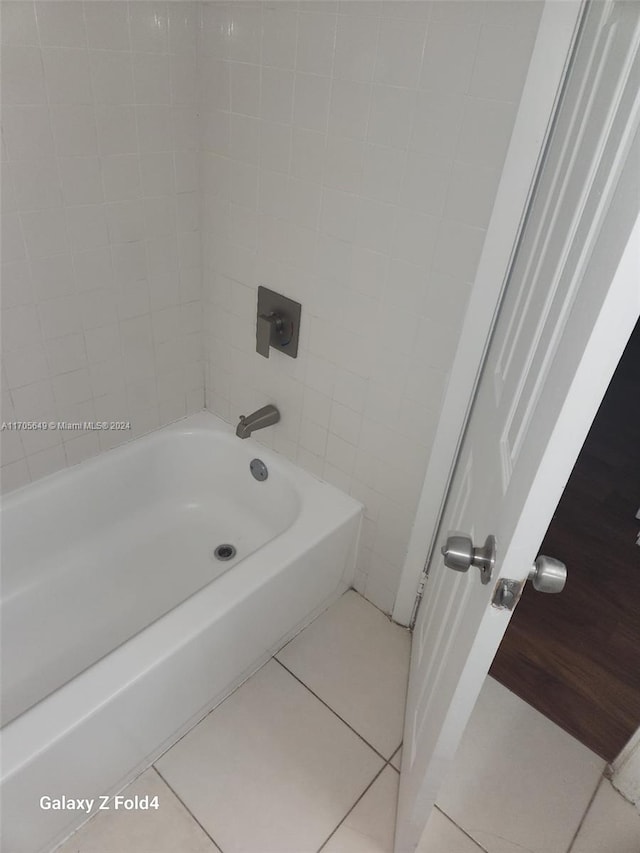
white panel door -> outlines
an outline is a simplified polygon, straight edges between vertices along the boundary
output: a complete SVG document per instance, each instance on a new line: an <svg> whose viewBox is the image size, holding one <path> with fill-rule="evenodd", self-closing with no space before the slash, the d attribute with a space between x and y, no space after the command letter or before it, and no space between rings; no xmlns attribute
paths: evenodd
<svg viewBox="0 0 640 853"><path fill-rule="evenodd" d="M413 637L395 851L409 853L415 849L512 612L490 603L499 577L510 578L523 585L591 423L640 311L640 228L637 224L640 194L640 152L638 132L640 113L640 5L633 2L598 2L588 6L546 156L489 348L444 510ZM484 586L475 567L465 574L445 568L439 548L453 531L470 535L477 547L492 533L497 538L497 560L492 581Z"/></svg>

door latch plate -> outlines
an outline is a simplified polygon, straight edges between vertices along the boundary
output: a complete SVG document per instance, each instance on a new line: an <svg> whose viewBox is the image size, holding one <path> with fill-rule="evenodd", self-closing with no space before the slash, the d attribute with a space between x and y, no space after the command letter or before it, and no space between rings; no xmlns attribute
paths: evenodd
<svg viewBox="0 0 640 853"><path fill-rule="evenodd" d="M506 609L512 612L521 597L525 581L518 581L506 578L501 578L496 585L492 599L492 606L498 609Z"/></svg>

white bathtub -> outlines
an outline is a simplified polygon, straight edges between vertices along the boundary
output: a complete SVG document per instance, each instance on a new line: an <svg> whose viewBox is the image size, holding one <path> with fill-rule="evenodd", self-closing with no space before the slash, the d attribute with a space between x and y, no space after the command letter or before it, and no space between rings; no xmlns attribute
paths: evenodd
<svg viewBox="0 0 640 853"><path fill-rule="evenodd" d="M116 792L157 757L316 614L351 585L362 509L356 501L310 476L253 441L236 439L228 425L203 412L8 495L2 510L2 654L4 726L2 730L2 850L6 853L37 853L48 850L86 819L83 813L40 809L41 796L87 798ZM262 483L252 477L248 465L255 456L266 462L270 476ZM227 563L216 560L212 552L221 543L234 544L238 555Z"/></svg>

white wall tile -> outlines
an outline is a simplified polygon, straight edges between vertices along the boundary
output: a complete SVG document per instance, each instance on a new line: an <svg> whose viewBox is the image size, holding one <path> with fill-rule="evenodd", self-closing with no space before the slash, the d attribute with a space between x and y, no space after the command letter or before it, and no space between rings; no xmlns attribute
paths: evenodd
<svg viewBox="0 0 640 853"><path fill-rule="evenodd" d="M3 198L3 345L6 365L4 380L18 419L93 419L98 411L108 420L116 414L135 421L133 436L183 414L202 397L202 351L198 316L190 309L176 323L171 347L156 354L148 333L151 304L200 298L200 290L198 130L196 109L199 87L194 71L200 4L132 3L57 2L12 4L2 9L3 49ZM74 434L66 455L59 435L44 432L22 437L13 446L15 458L3 465L3 488L14 487L81 460L123 439ZM169 393L165 382L161 409L157 397L139 405L140 383L155 384L159 376L175 376L178 369L184 371L185 384ZM170 11L174 30L171 42L168 37Z"/></svg>
<svg viewBox="0 0 640 853"><path fill-rule="evenodd" d="M297 126L312 130L326 131L329 114L329 99L331 92L331 80L327 77L319 77L314 74L296 74L295 98L293 108L293 123Z"/></svg>
<svg viewBox="0 0 640 853"><path fill-rule="evenodd" d="M363 154L361 192L363 196L394 203L398 200L406 158L406 154L403 150L368 144L364 147Z"/></svg>
<svg viewBox="0 0 640 853"><path fill-rule="evenodd" d="M260 66L237 62L233 62L228 65L229 71L231 106L233 112L251 116L258 116L260 112ZM267 79L266 86L270 85ZM268 97L271 93L268 88Z"/></svg>
<svg viewBox="0 0 640 853"><path fill-rule="evenodd" d="M113 0L108 4L104 3L88 2L84 3L84 12L88 47L109 50L130 50L129 31L129 7L131 7L134 17L140 5L135 3L129 4L120 0Z"/></svg>
<svg viewBox="0 0 640 853"><path fill-rule="evenodd" d="M85 205L77 207L70 207L66 209L67 232L71 249L74 253L80 253L109 245L109 237L105 212L103 206Z"/></svg>
<svg viewBox="0 0 640 853"><path fill-rule="evenodd" d="M444 94L427 90L418 93L414 121L411 136L410 148L422 154L440 157L449 157L455 149L461 132L465 99L462 94ZM468 136L470 128L465 128L468 144L473 144L474 135Z"/></svg>
<svg viewBox="0 0 640 853"><path fill-rule="evenodd" d="M99 104L129 104L134 102L134 93L132 63L131 54L123 51L99 50L93 50L88 53L91 69L91 79L95 101ZM134 55L134 60L138 60L138 55Z"/></svg>
<svg viewBox="0 0 640 853"><path fill-rule="evenodd" d="M257 63L260 56L262 4L246 3L232 5L229 11L231 25L228 32L227 44L228 58L242 62Z"/></svg>
<svg viewBox="0 0 640 853"><path fill-rule="evenodd" d="M48 377L48 368L45 350L43 346L35 346L18 349L5 353L3 360L6 373L8 388L17 388Z"/></svg>
<svg viewBox="0 0 640 853"><path fill-rule="evenodd" d="M196 54L192 53L171 56L170 65L171 91L171 101L175 104L197 104L199 89L197 75Z"/></svg>
<svg viewBox="0 0 640 853"><path fill-rule="evenodd" d="M5 262L18 261L26 258L25 242L19 217L16 213L3 215L1 224L2 234L2 239L3 259Z"/></svg>
<svg viewBox="0 0 640 853"><path fill-rule="evenodd" d="M195 52L197 47L197 38L201 17L201 3L186 0L186 2L174 3L168 3L169 44L169 52L179 54Z"/></svg>
<svg viewBox="0 0 640 853"><path fill-rule="evenodd" d="M2 309L34 304L35 300L33 282L29 265L25 259L13 262L4 262L1 269L2 283Z"/></svg>
<svg viewBox="0 0 640 853"><path fill-rule="evenodd" d="M377 57L374 78L378 82L398 86L415 87L419 80L426 29L426 25L410 21L383 18L380 23ZM427 5L419 2L417 6Z"/></svg>
<svg viewBox="0 0 640 853"><path fill-rule="evenodd" d="M171 194L175 191L174 170L174 160L172 152L159 153L142 155L139 159L140 172L142 191L146 196L155 196Z"/></svg>
<svg viewBox="0 0 640 853"><path fill-rule="evenodd" d="M328 136L325 153L324 181L326 185L350 193L359 193L361 189L364 146L361 141L332 136Z"/></svg>
<svg viewBox="0 0 640 853"><path fill-rule="evenodd" d="M139 150L142 154L173 151L172 126L172 113L169 105L140 105L136 108L135 115L137 125Z"/></svg>
<svg viewBox="0 0 640 853"><path fill-rule="evenodd" d="M452 22L435 20L429 24L422 67L420 84L422 88L442 94L455 94L467 92L472 77L479 35L479 26L468 22L468 11L473 16L473 5L440 3L436 4L437 8L448 6L460 6L461 18L460 22Z"/></svg>
<svg viewBox="0 0 640 853"><path fill-rule="evenodd" d="M86 366L87 358L84 337L81 333L77 333L48 341L46 347L47 357L51 374L61 374L80 369Z"/></svg>
<svg viewBox="0 0 640 853"><path fill-rule="evenodd" d="M375 17L368 18L349 14L350 15L339 15L337 25L334 65L335 78L358 81L372 81L376 63L379 22ZM351 3L346 10L354 13L359 7Z"/></svg>
<svg viewBox="0 0 640 853"><path fill-rule="evenodd" d="M200 100L203 107L210 109L229 110L230 106L230 80L229 63L209 54L199 53L198 60Z"/></svg>
<svg viewBox="0 0 640 853"><path fill-rule="evenodd" d="M261 74L261 102L259 114L267 120L282 122L290 122L293 108L294 73L286 69L263 67Z"/></svg>
<svg viewBox="0 0 640 853"><path fill-rule="evenodd" d="M263 120L259 125L257 134L259 142L259 162L262 168L274 171L288 172L290 167L293 132L291 126L282 123Z"/></svg>
<svg viewBox="0 0 640 853"><path fill-rule="evenodd" d="M345 242L353 242L356 230L358 211L358 200L355 196L326 187L323 193L320 226L322 232Z"/></svg>
<svg viewBox="0 0 640 853"><path fill-rule="evenodd" d="M249 116L232 114L229 121L229 138L230 152L234 158L253 165L257 165L260 158L260 120Z"/></svg>
<svg viewBox="0 0 640 853"><path fill-rule="evenodd" d="M293 175L321 183L324 169L324 156L326 144L326 137L319 132L309 131L302 128L294 128L293 133L292 154L291 171Z"/></svg>
<svg viewBox="0 0 640 853"><path fill-rule="evenodd" d="M61 206L62 198L60 180L55 159L51 158L46 160L32 161L14 161L7 163L3 173L11 176L15 190L15 202L18 210L27 210Z"/></svg>
<svg viewBox="0 0 640 853"><path fill-rule="evenodd" d="M106 201L117 201L133 199L141 195L140 174L140 163L137 154L124 154L126 155L111 156L102 158L102 174Z"/></svg>
<svg viewBox="0 0 640 853"><path fill-rule="evenodd" d="M100 154L104 157L113 155L132 154L138 152L138 142L135 109L132 105L109 104L96 106L96 115L98 139Z"/></svg>
<svg viewBox="0 0 640 853"><path fill-rule="evenodd" d="M91 79L89 71L89 53L85 50L62 48L43 48L42 57L46 78L49 103L79 103L88 104L92 103Z"/></svg>
<svg viewBox="0 0 640 853"><path fill-rule="evenodd" d="M371 98L371 85L352 81L335 79L332 86L329 119L329 132L335 135L364 139L367 131Z"/></svg>
<svg viewBox="0 0 640 853"><path fill-rule="evenodd" d="M5 105L2 110L3 138L10 160L37 160L54 156L54 149L52 127L49 110L47 106L17 106Z"/></svg>
<svg viewBox="0 0 640 853"><path fill-rule="evenodd" d="M59 254L40 258L31 258L31 266L34 289L38 299L43 300L74 293L76 282L71 254Z"/></svg>
<svg viewBox="0 0 640 853"><path fill-rule="evenodd" d="M58 157L73 156L92 156L98 154L98 147L95 112L93 106L81 104L55 104L50 107L55 143L55 149Z"/></svg>
<svg viewBox="0 0 640 853"><path fill-rule="evenodd" d="M288 217L302 226L314 230L318 225L322 191L320 186L310 181L304 181L291 177L288 183Z"/></svg>
<svg viewBox="0 0 640 853"><path fill-rule="evenodd" d="M298 71L327 76L331 74L334 52L336 24L336 15L322 14L311 11L307 11L303 3L298 16L298 37L296 57L296 67Z"/></svg>
<svg viewBox="0 0 640 853"><path fill-rule="evenodd" d="M149 53L134 54L133 63L133 74L135 90L135 101L139 104L150 104L161 103L168 104L170 100L170 68L168 55Z"/></svg>
<svg viewBox="0 0 640 853"><path fill-rule="evenodd" d="M262 26L262 65L286 68L291 68L295 67L298 11L295 3L279 2L265 5L263 9Z"/></svg>
<svg viewBox="0 0 640 853"><path fill-rule="evenodd" d="M389 252L393 235L395 230L395 222L397 215L397 208L393 205L386 204L382 202L361 198L359 202L358 219L355 242L359 246L372 251Z"/></svg>
<svg viewBox="0 0 640 853"><path fill-rule="evenodd" d="M364 501L368 526L366 552L359 564L359 584L378 606L391 607L445 385L514 118L514 103L501 97L489 100L490 68L474 78L474 62L483 26L523 34L518 61L500 44L507 65L525 66L537 16L492 7L485 20L485 3L350 3L328 5L243 7L246 43L240 31L233 49L259 71L261 85L258 117L254 97L249 121L222 99L205 109L203 147L205 179L203 259L207 270L205 327L207 407L233 421L238 411L275 399L290 414L285 426L255 436ZM264 362L254 351L255 284L264 283L302 301L301 349L297 363L275 356ZM205 5L203 43L208 79L229 54L229 44L219 36L225 11ZM252 34L262 16L261 68ZM389 328L401 331L385 346Z"/></svg>
<svg viewBox="0 0 640 853"><path fill-rule="evenodd" d="M71 205L78 204L101 203L104 199L100 159L95 157L61 157L57 159L61 180L64 203Z"/></svg>
<svg viewBox="0 0 640 853"><path fill-rule="evenodd" d="M373 86L371 108L367 138L369 142L379 145L396 147L405 149L409 141L413 114L415 106L416 93L412 89L400 88L377 84Z"/></svg>
<svg viewBox="0 0 640 853"><path fill-rule="evenodd" d="M83 4L72 0L61 0L54 6L49 2L37 2L35 6L37 13L37 19L40 38L40 42L43 46L68 47L78 48L85 47L87 43L86 39ZM18 5L27 6L31 4L21 3Z"/></svg>
<svg viewBox="0 0 640 853"><path fill-rule="evenodd" d="M153 52L166 53L168 49L168 5L163 2L131 2L129 8L131 47L134 52Z"/></svg>
<svg viewBox="0 0 640 853"><path fill-rule="evenodd" d="M2 84L3 104L43 104L47 101L44 80L41 52L38 48L24 45L4 45L0 62L0 68L2 75Z"/></svg>
<svg viewBox="0 0 640 853"><path fill-rule="evenodd" d="M22 214L21 218L23 231L28 252L35 258L40 258L68 251L68 245L67 232L64 221L60 216L58 211L48 210L42 210Z"/></svg>
<svg viewBox="0 0 640 853"><path fill-rule="evenodd" d="M10 0L2 4L1 15L2 44L38 45L38 31L35 13L35 7L33 3L26 3L19 0Z"/></svg>

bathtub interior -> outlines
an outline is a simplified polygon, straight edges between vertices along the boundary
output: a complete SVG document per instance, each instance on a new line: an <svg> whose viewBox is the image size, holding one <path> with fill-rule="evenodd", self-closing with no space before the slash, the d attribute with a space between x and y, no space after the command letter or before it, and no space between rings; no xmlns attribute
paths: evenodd
<svg viewBox="0 0 640 853"><path fill-rule="evenodd" d="M299 513L299 496L286 471L274 464L267 481L258 483L248 471L252 452L224 432L191 427L156 433L8 496L2 509L2 599L0 603L3 686L2 699L2 725L15 718L290 527ZM232 543L237 554L227 562L216 559L213 550L222 543Z"/></svg>

